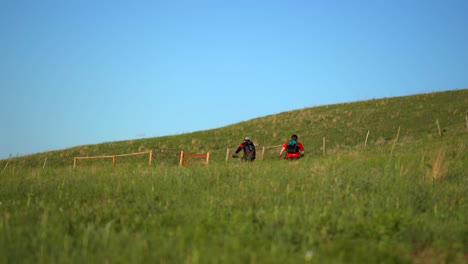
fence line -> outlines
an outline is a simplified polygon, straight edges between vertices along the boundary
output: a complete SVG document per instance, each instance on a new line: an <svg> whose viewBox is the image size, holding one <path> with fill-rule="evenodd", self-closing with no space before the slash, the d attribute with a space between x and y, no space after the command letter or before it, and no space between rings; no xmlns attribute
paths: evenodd
<svg viewBox="0 0 468 264"><path fill-rule="evenodd" d="M148 162L150 166L152 164L153 156L153 150L148 151L135 153L120 154L114 155L110 155L92 156L78 157L74 157L73 164L73 168L76 168L77 164L77 160L82 159L101 159L112 158L112 165L115 166L116 162L116 158L119 157L133 156L136 155L149 154L149 158Z"/></svg>
<svg viewBox="0 0 468 264"><path fill-rule="evenodd" d="M194 164L208 164L210 156L210 153L186 154L181 150L179 161L180 166ZM77 165L77 159L89 159L112 158L112 163L114 167L116 162L116 157L121 157L137 155L145 154L150 153L149 164L152 165L153 155L153 150L149 151L134 153L123 154L113 155L89 156L85 157L74 157L74 169ZM284 145L280 144L282 145L264 146L263 145L260 159L264 161L265 154L265 150L269 149L282 147ZM184 161L185 158L205 158L205 161L187 162ZM399 126L396 138L393 143L390 155L392 155L396 143L397 143L400 132L400 128ZM324 136L322 140L322 151L323 155L326 155L326 137ZM226 162L229 160L230 148L227 148L226 153ZM370 130L368 129L364 145L367 146L368 137L369 137ZM179 150L177 149L160 149L161 153L164 150ZM467 127L468 129L468 122ZM438 119L437 122L438 125ZM44 164L45 167L45 161Z"/></svg>
<svg viewBox="0 0 468 264"><path fill-rule="evenodd" d="M130 153L113 155L100 155L96 156L76 157L73 158L73 168L77 167L77 161L83 159L112 159L113 166L115 166L117 156L118 157L132 156L135 155L150 154L149 156L148 163L151 165L154 158L154 154L159 153L163 153L167 151L172 152L177 155L175 151L180 151L180 148L162 148L153 150L134 153ZM46 157L42 163L36 164L43 168L55 164L55 160L58 158L50 158ZM261 155L260 159L264 160L266 154L266 150L283 146L281 145L275 145L271 146L263 146L261 151ZM396 145L398 143L400 131L400 126L399 128L396 137L393 141L391 147L390 156L392 156ZM439 137L443 136L444 132L441 126L439 119L436 119L436 130ZM15 161L7 160L2 170L2 173L6 171L12 165L10 164L15 164ZM322 148L323 156L327 153L325 136L323 136ZM367 130L367 134L365 138L364 147L368 147L367 146L369 142L370 130ZM229 161L231 149L227 148L225 162ZM468 116L465 116L464 125L466 128L466 133L468 133ZM222 149L215 149L218 151ZM25 166L31 166L26 164ZM64 159L59 159L62 161Z"/></svg>

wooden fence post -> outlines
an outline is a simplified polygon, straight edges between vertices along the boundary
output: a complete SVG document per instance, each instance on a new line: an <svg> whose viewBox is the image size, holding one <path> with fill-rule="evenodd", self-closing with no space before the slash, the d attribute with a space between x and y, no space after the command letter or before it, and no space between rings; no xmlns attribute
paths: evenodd
<svg viewBox="0 0 468 264"><path fill-rule="evenodd" d="M181 151L180 156L180 166L183 166L183 163L184 153L185 152Z"/></svg>
<svg viewBox="0 0 468 264"><path fill-rule="evenodd" d="M323 137L323 148L322 146L323 150L323 155L327 154L326 153L326 139L327 138Z"/></svg>
<svg viewBox="0 0 468 264"><path fill-rule="evenodd" d="M153 157L153 150L150 150L149 155L149 165L153 164L152 163Z"/></svg>
<svg viewBox="0 0 468 264"><path fill-rule="evenodd" d="M73 168L76 168L77 164L77 157L74 157Z"/></svg>
<svg viewBox="0 0 468 264"><path fill-rule="evenodd" d="M366 137L365 143L365 147L367 147L368 135L369 137L370 130L368 130Z"/></svg>
<svg viewBox="0 0 468 264"><path fill-rule="evenodd" d="M3 170L2 169L2 173L5 171L9 164L9 161L11 160L8 160Z"/></svg>
<svg viewBox="0 0 468 264"><path fill-rule="evenodd" d="M442 134L439 121L437 118L436 122L438 129L438 133L441 138Z"/></svg>
<svg viewBox="0 0 468 264"><path fill-rule="evenodd" d="M265 148L265 146L262 147L261 160L264 160Z"/></svg>
<svg viewBox="0 0 468 264"><path fill-rule="evenodd" d="M113 167L115 167L116 159L116 155L113 155L112 158L112 163Z"/></svg>
<svg viewBox="0 0 468 264"><path fill-rule="evenodd" d="M226 162L228 162L229 158L230 149L228 148L227 147L226 156Z"/></svg>
<svg viewBox="0 0 468 264"><path fill-rule="evenodd" d="M468 116L466 116L466 124L467 134L468 132Z"/></svg>
<svg viewBox="0 0 468 264"><path fill-rule="evenodd" d="M46 157L43 164L43 168L45 168L47 160L47 159Z"/></svg>
<svg viewBox="0 0 468 264"><path fill-rule="evenodd" d="M392 157L394 148L397 141L398 141L400 130L400 126L399 126L396 138L393 143L391 150L390 156Z"/></svg>
<svg viewBox="0 0 468 264"><path fill-rule="evenodd" d="M208 152L207 151L206 158L206 165L208 165L210 157L210 153Z"/></svg>

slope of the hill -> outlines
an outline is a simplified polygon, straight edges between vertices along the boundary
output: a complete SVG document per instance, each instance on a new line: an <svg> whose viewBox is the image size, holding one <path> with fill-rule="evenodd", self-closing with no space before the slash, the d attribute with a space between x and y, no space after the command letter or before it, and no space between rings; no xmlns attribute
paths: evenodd
<svg viewBox="0 0 468 264"><path fill-rule="evenodd" d="M260 150L263 146L278 146L288 140L291 134L297 134L305 146L308 155L320 155L324 137L326 141L326 150L330 151L363 146L367 136L367 145L372 146L389 144L398 134L400 142L416 141L439 136L438 123L443 137L467 134L468 98L468 89L448 91L400 97L377 99L348 103L313 107L290 111L257 118L220 128L177 135L143 139L113 142L83 146L79 146L67 149L42 153L0 161L0 166L5 168L7 161L24 166L54 166L71 165L74 156L109 155L154 150L158 160L168 156L176 162L178 151L183 150L187 152L210 152L212 161L224 160L227 148L235 149L245 136L250 136ZM272 156L274 152L269 152L266 157Z"/></svg>

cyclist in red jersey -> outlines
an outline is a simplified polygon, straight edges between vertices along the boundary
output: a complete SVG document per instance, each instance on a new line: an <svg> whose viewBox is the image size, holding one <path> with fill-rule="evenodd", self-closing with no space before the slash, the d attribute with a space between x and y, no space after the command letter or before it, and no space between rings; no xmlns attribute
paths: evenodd
<svg viewBox="0 0 468 264"><path fill-rule="evenodd" d="M302 143L298 141L298 136L296 135L292 135L290 140L285 143L282 148L279 155L280 158L283 158L283 152L286 151L285 159L297 159L303 156L304 154L304 147Z"/></svg>

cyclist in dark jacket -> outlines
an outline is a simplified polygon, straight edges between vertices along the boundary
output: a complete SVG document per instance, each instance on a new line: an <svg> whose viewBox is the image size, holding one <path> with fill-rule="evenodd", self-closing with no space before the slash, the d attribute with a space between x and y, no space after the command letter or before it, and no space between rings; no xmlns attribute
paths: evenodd
<svg viewBox="0 0 468 264"><path fill-rule="evenodd" d="M255 146L251 140L250 137L245 137L244 140L244 142L240 144L240 145L232 156L233 158L237 158L238 156L238 154L242 149L244 154L242 158L243 161L254 161L256 156L256 153Z"/></svg>

